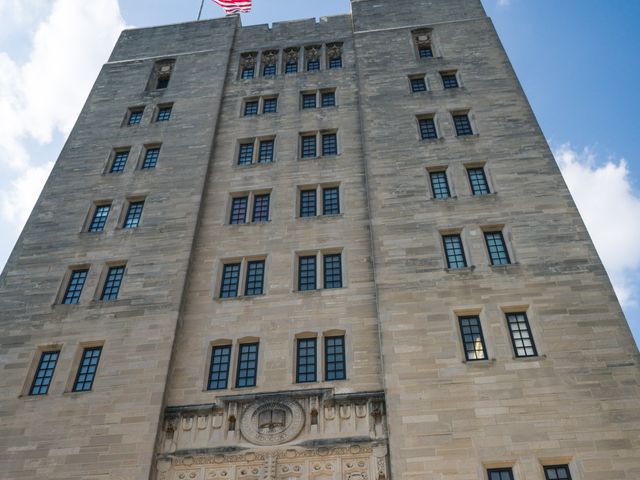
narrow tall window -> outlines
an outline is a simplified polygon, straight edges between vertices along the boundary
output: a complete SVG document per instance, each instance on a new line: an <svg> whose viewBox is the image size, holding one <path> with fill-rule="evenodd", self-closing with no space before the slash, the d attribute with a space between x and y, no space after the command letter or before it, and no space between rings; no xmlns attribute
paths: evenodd
<svg viewBox="0 0 640 480"><path fill-rule="evenodd" d="M453 116L453 118L457 136L464 136L473 135L473 131L471 125L471 123L467 114L458 114Z"/></svg>
<svg viewBox="0 0 640 480"><path fill-rule="evenodd" d="M232 264L225 264L223 268L220 297L223 298L234 298L238 296L238 291L240 272L240 263L236 263Z"/></svg>
<svg viewBox="0 0 640 480"><path fill-rule="evenodd" d="M346 379L345 339L345 336L333 336L329 337L325 337L325 381L342 380Z"/></svg>
<svg viewBox="0 0 640 480"><path fill-rule="evenodd" d="M93 217L88 229L89 232L99 232L103 231L110 211L111 205L100 205L96 206Z"/></svg>
<svg viewBox="0 0 640 480"><path fill-rule="evenodd" d="M307 60L307 71L316 71L320 70L320 62L319 58L313 59L315 58L311 58Z"/></svg>
<svg viewBox="0 0 640 480"><path fill-rule="evenodd" d="M316 289L316 255L311 256L305 256L299 257L298 286L298 291L307 291Z"/></svg>
<svg viewBox="0 0 640 480"><path fill-rule="evenodd" d="M213 346L212 351L208 383L208 390L215 390L226 389L228 385L228 380L231 355L231 345L224 345L222 346Z"/></svg>
<svg viewBox="0 0 640 480"><path fill-rule="evenodd" d="M490 191L485 173L483 167L478 167L476 168L468 168L467 170L472 192L472 194L476 196L485 195L490 193Z"/></svg>
<svg viewBox="0 0 640 480"><path fill-rule="evenodd" d="M124 229L137 228L139 225L144 206L144 201L139 201L137 202L131 202L128 209L123 226Z"/></svg>
<svg viewBox="0 0 640 480"><path fill-rule="evenodd" d="M336 215L340 213L339 198L339 187L331 187L323 189L323 215Z"/></svg>
<svg viewBox="0 0 640 480"><path fill-rule="evenodd" d="M274 140L264 140L260 142L259 148L258 163L269 163L273 162L274 154Z"/></svg>
<svg viewBox="0 0 640 480"><path fill-rule="evenodd" d="M316 135L307 135L302 137L302 150L301 154L302 158L316 157Z"/></svg>
<svg viewBox="0 0 640 480"><path fill-rule="evenodd" d="M156 119L157 122L169 121L171 117L172 111L172 106L166 106L158 108L158 113Z"/></svg>
<svg viewBox="0 0 640 480"><path fill-rule="evenodd" d="M249 116L258 115L259 101L255 100L256 101L249 101L245 102L244 111L244 116Z"/></svg>
<svg viewBox="0 0 640 480"><path fill-rule="evenodd" d="M450 191L448 183L446 171L435 171L429 173L433 195L434 198L439 199L445 199L450 197Z"/></svg>
<svg viewBox="0 0 640 480"><path fill-rule="evenodd" d="M507 321L514 350L516 357L534 357L538 355L527 316L525 312L521 312L519 313L510 313L506 314Z"/></svg>
<svg viewBox="0 0 640 480"><path fill-rule="evenodd" d="M466 316L464 317L459 317L460 328L465 354L466 361L487 360L486 348L479 316Z"/></svg>
<svg viewBox="0 0 640 480"><path fill-rule="evenodd" d="M151 169L156 167L159 155L160 149L161 148L156 147L152 148L147 148L143 162L142 169Z"/></svg>
<svg viewBox="0 0 640 480"><path fill-rule="evenodd" d="M131 126L140 124L142 119L144 110L142 109L131 109L129 112L129 117L127 123L127 125Z"/></svg>
<svg viewBox="0 0 640 480"><path fill-rule="evenodd" d="M290 60L286 62L285 70L285 74L290 74L297 73L298 71L298 64L297 60Z"/></svg>
<svg viewBox="0 0 640 480"><path fill-rule="evenodd" d="M247 143L240 144L239 148L238 165L249 165L253 162L253 158L254 144L253 142Z"/></svg>
<svg viewBox="0 0 640 480"><path fill-rule="evenodd" d="M317 193L315 189L313 190L302 190L300 193L300 217L312 217L317 215L316 201Z"/></svg>
<svg viewBox="0 0 640 480"><path fill-rule="evenodd" d="M85 348L83 352L73 388L73 392L81 392L90 391L93 385L98 365L102 351L102 346Z"/></svg>
<svg viewBox="0 0 640 480"><path fill-rule="evenodd" d="M337 146L337 136L334 132L329 134L322 134L322 155L325 156L333 155L337 155L338 151Z"/></svg>
<svg viewBox="0 0 640 480"><path fill-rule="evenodd" d="M317 379L317 368L316 364L317 352L316 353L317 342L316 338L297 339L296 383L302 383L315 382Z"/></svg>
<svg viewBox="0 0 640 480"><path fill-rule="evenodd" d="M334 57L329 60L329 68L331 69L335 69L342 68L342 57L340 56L338 57Z"/></svg>
<svg viewBox="0 0 640 480"><path fill-rule="evenodd" d="M488 474L489 480L514 480L512 468L502 468L500 469L492 469L488 470Z"/></svg>
<svg viewBox="0 0 640 480"><path fill-rule="evenodd" d="M467 264L462 243L461 236L456 234L457 235L447 235L443 236L443 240L448 268L453 269L466 268Z"/></svg>
<svg viewBox="0 0 640 480"><path fill-rule="evenodd" d="M491 262L492 265L503 265L511 263L502 232L500 231L496 231L494 232L484 232L485 239Z"/></svg>
<svg viewBox="0 0 640 480"><path fill-rule="evenodd" d="M458 88L459 86L456 73L454 72L442 72L441 75L443 86L445 89L449 89Z"/></svg>
<svg viewBox="0 0 640 480"><path fill-rule="evenodd" d="M232 199L231 213L230 220L230 224L245 224L246 220L248 205L248 197L237 197Z"/></svg>
<svg viewBox="0 0 640 480"><path fill-rule="evenodd" d="M265 261L261 260L259 261L250 261L247 265L247 270L245 290L245 295L250 296L263 295L264 283Z"/></svg>
<svg viewBox="0 0 640 480"><path fill-rule="evenodd" d="M89 269L72 270L69 280L65 293L62 300L62 304L78 304L81 294L83 288L88 274Z"/></svg>
<svg viewBox="0 0 640 480"><path fill-rule="evenodd" d="M130 151L126 150L127 151L121 151L115 152L112 165L111 166L110 173L122 172L125 168L128 158Z"/></svg>
<svg viewBox="0 0 640 480"><path fill-rule="evenodd" d="M101 297L102 301L117 300L122 281L125 269L125 266L121 265L121 266L110 267L107 274L104 285Z"/></svg>
<svg viewBox="0 0 640 480"><path fill-rule="evenodd" d="M321 95L321 106L324 107L334 107L336 104L335 92L323 92Z"/></svg>
<svg viewBox="0 0 640 480"><path fill-rule="evenodd" d="M276 74L276 65L274 64L266 64L263 69L263 76L267 77L270 76L275 76Z"/></svg>
<svg viewBox="0 0 640 480"><path fill-rule="evenodd" d="M236 388L251 387L256 385L258 357L258 343L252 343L248 344L241 344L239 348L238 365L236 383Z"/></svg>
<svg viewBox="0 0 640 480"><path fill-rule="evenodd" d="M276 113L277 111L277 98L268 98L263 100L263 112L264 114L271 113Z"/></svg>
<svg viewBox="0 0 640 480"><path fill-rule="evenodd" d="M28 394L34 396L41 395L47 395L57 363L59 357L60 351L56 351L52 351L42 352L32 385Z"/></svg>
<svg viewBox="0 0 640 480"><path fill-rule="evenodd" d="M419 124L421 136L422 139L437 139L438 137L436 128L434 118L423 118L419 120Z"/></svg>
<svg viewBox="0 0 640 480"><path fill-rule="evenodd" d="M341 254L327 254L323 256L324 265L323 263L324 271L324 289L338 288L342 288L343 285L342 280L342 263Z"/></svg>
<svg viewBox="0 0 640 480"><path fill-rule="evenodd" d="M311 93L313 94L303 94L302 101L302 108L305 109L316 108L316 93Z"/></svg>
<svg viewBox="0 0 640 480"><path fill-rule="evenodd" d="M419 57L422 58L429 58L433 57L433 51L431 45L421 45L419 48Z"/></svg>
<svg viewBox="0 0 640 480"><path fill-rule="evenodd" d="M250 79L254 78L255 74L255 67L253 66L245 65L242 70L241 77L243 79Z"/></svg>
<svg viewBox="0 0 640 480"><path fill-rule="evenodd" d="M269 219L270 194L264 194L260 195L256 195L254 198L254 202L252 222L256 223L263 222L267 222Z"/></svg>
<svg viewBox="0 0 640 480"><path fill-rule="evenodd" d="M572 479L568 465L560 465L556 466L544 466L545 474L545 479L548 480L572 480Z"/></svg>
<svg viewBox="0 0 640 480"><path fill-rule="evenodd" d="M411 86L412 92L416 93L417 92L423 92L427 90L426 85L426 83L424 77L419 77L421 78L413 78L409 81L411 81Z"/></svg>

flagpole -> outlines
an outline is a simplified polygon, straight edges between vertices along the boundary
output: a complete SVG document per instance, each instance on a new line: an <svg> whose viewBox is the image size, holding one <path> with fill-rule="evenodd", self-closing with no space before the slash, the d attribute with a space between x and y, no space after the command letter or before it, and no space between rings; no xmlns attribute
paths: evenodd
<svg viewBox="0 0 640 480"><path fill-rule="evenodd" d="M197 19L198 21L201 19L202 9L203 11L204 0L202 0L199 11Z"/></svg>

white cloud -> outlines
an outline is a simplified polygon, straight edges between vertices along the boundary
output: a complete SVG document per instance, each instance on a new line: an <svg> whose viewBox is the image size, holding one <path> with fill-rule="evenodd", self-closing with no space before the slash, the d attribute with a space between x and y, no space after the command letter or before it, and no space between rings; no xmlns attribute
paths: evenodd
<svg viewBox="0 0 640 480"><path fill-rule="evenodd" d="M626 161L622 159L616 161L609 159L605 164L599 164L593 151L587 148L579 152L567 143L555 149L554 155L601 258L610 276L615 289L621 303L628 306L638 304L638 280L640 276L640 198L634 193L630 180L630 176Z"/></svg>
<svg viewBox="0 0 640 480"><path fill-rule="evenodd" d="M48 162L42 166L32 167L27 169L11 182L9 189L0 191L0 214L5 221L13 225L17 234L21 230L22 226L26 221L53 166L53 162Z"/></svg>
<svg viewBox="0 0 640 480"><path fill-rule="evenodd" d="M512 0L498 0L497 2L498 6L502 7L506 7L510 5L511 1Z"/></svg>

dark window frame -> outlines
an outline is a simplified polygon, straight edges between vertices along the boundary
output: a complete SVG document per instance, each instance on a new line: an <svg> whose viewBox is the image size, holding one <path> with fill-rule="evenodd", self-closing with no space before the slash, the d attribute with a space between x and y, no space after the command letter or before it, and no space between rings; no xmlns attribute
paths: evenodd
<svg viewBox="0 0 640 480"><path fill-rule="evenodd" d="M241 271L241 262L232 262L223 264L222 268L219 297L222 299L231 298L237 298L239 294L240 279Z"/></svg>
<svg viewBox="0 0 640 480"><path fill-rule="evenodd" d="M274 63L268 63L263 66L263 70L262 75L264 77L273 77L277 75L277 65Z"/></svg>
<svg viewBox="0 0 640 480"><path fill-rule="evenodd" d="M317 134L307 134L305 135L301 135L301 158L316 158L318 155Z"/></svg>
<svg viewBox="0 0 640 480"><path fill-rule="evenodd" d="M323 289L338 289L344 287L342 256L342 253L322 253L323 279Z"/></svg>
<svg viewBox="0 0 640 480"><path fill-rule="evenodd" d="M275 139L271 138L272 139L263 139L259 141L257 163L273 163L275 156Z"/></svg>
<svg viewBox="0 0 640 480"><path fill-rule="evenodd" d="M93 210L93 214L91 220L87 229L87 232L92 233L98 233L103 232L111 212L112 204L110 203L102 203L100 204L95 204Z"/></svg>
<svg viewBox="0 0 640 480"><path fill-rule="evenodd" d="M92 391L102 353L103 346L95 346L93 347L85 347L83 350L81 359L77 371L72 391L77 393L82 392L87 392Z"/></svg>
<svg viewBox="0 0 640 480"><path fill-rule="evenodd" d="M143 161L141 166L141 170L148 170L156 168L158 163L161 146L150 146L145 148Z"/></svg>
<svg viewBox="0 0 640 480"><path fill-rule="evenodd" d="M311 337L309 338L298 338L296 342L296 383L313 383L318 381L317 370L317 337Z"/></svg>
<svg viewBox="0 0 640 480"><path fill-rule="evenodd" d="M41 352L31 385L29 389L29 396L38 396L47 395L49 391L61 352L60 348L55 350L45 350Z"/></svg>
<svg viewBox="0 0 640 480"><path fill-rule="evenodd" d="M468 267L468 263L464 249L464 245L461 234L457 233L458 234L448 234L442 235L445 256L448 269L460 269ZM452 240L457 239L457 245L452 245ZM452 250L453 247L456 251Z"/></svg>
<svg viewBox="0 0 640 480"><path fill-rule="evenodd" d="M568 463L563 465L552 465L544 466L545 480L572 480L570 469ZM554 476L551 476L550 471L554 471ZM558 470L564 470L560 475Z"/></svg>
<svg viewBox="0 0 640 480"><path fill-rule="evenodd" d="M113 158L109 171L109 173L120 173L124 171L130 154L130 149L125 150L118 150L114 151Z"/></svg>
<svg viewBox="0 0 640 480"><path fill-rule="evenodd" d="M244 104L243 115L245 117L258 115L259 109L259 100L246 100Z"/></svg>
<svg viewBox="0 0 640 480"><path fill-rule="evenodd" d="M486 246L491 265L496 266L507 265L511 264L511 259L508 250L507 244L504 238L503 231L500 230L483 231Z"/></svg>
<svg viewBox="0 0 640 480"><path fill-rule="evenodd" d="M130 201L128 207L126 215L123 224L122 229L129 229L138 228L140 224L143 211L144 210L145 200L137 200L135 201Z"/></svg>
<svg viewBox="0 0 640 480"><path fill-rule="evenodd" d="M131 126L140 125L144 115L144 110L143 106L138 108L131 108L128 110L127 121L126 125Z"/></svg>
<svg viewBox="0 0 640 480"><path fill-rule="evenodd" d="M303 110L309 109L313 109L317 108L317 92L313 92L315 93L303 93L302 96L302 101L301 105Z"/></svg>
<svg viewBox="0 0 640 480"><path fill-rule="evenodd" d="M480 196L487 195L491 193L491 188L490 188L484 166L480 166L478 167L468 167L466 168L471 190L473 196Z"/></svg>
<svg viewBox="0 0 640 480"><path fill-rule="evenodd" d="M228 388L231 363L232 348L232 344L225 344L223 345L214 345L212 346L208 377L207 380L207 391L218 390L223 390Z"/></svg>
<svg viewBox="0 0 640 480"><path fill-rule="evenodd" d="M259 260L252 260L248 261L246 266L245 283L244 296L248 297L253 296L259 296L264 294L266 267L266 261L263 259Z"/></svg>
<svg viewBox="0 0 640 480"><path fill-rule="evenodd" d="M252 223L261 223L268 222L270 217L270 193L262 193L254 195L253 202Z"/></svg>
<svg viewBox="0 0 640 480"><path fill-rule="evenodd" d="M420 135L422 140L435 140L439 138L438 132L435 120L435 116L426 117L418 118L418 123Z"/></svg>
<svg viewBox="0 0 640 480"><path fill-rule="evenodd" d="M336 92L334 91L326 91L322 92L322 90L320 94L321 96L321 108L329 108L334 107L337 105L336 98Z"/></svg>
<svg viewBox="0 0 640 480"><path fill-rule="evenodd" d="M238 153L237 164L240 166L244 166L253 164L254 159L255 145L255 140L239 144Z"/></svg>
<svg viewBox="0 0 640 480"><path fill-rule="evenodd" d="M324 369L325 381L341 381L347 379L346 341L345 334L339 335L324 336ZM331 348L333 348L334 352L330 352ZM331 360L331 356L334 356L333 360ZM339 340L338 344L335 342Z"/></svg>
<svg viewBox="0 0 640 480"><path fill-rule="evenodd" d="M317 188L311 189L300 189L300 198L299 217L302 218L314 217L317 216L318 207L317 202Z"/></svg>
<svg viewBox="0 0 640 480"><path fill-rule="evenodd" d="M489 469L487 470L488 480L514 480L513 469L510 467L506 468L501 468ZM503 475L506 474L506 478L505 475Z"/></svg>
<svg viewBox="0 0 640 480"><path fill-rule="evenodd" d="M418 47L418 54L419 58L433 58L434 56L433 49L432 45L423 45L425 46Z"/></svg>
<svg viewBox="0 0 640 480"><path fill-rule="evenodd" d="M507 312L505 315L510 338L512 343L513 351L516 358L532 358L538 356L538 352L529 320L526 312ZM520 338L516 338L516 333L520 335ZM522 350L524 354L518 353ZM518 327L514 329L514 324ZM517 344L521 341L521 345ZM525 333L528 337L522 334ZM530 344L526 345L528 341Z"/></svg>
<svg viewBox="0 0 640 480"><path fill-rule="evenodd" d="M427 88L426 81L424 76L420 76L422 77L411 77L410 80L411 92L414 93L426 92Z"/></svg>
<svg viewBox="0 0 640 480"><path fill-rule="evenodd" d="M74 304L78 304L89 273L89 268L79 268L71 271L63 296L61 300L61 304L69 305Z"/></svg>
<svg viewBox="0 0 640 480"><path fill-rule="evenodd" d="M278 98L276 97L269 97L267 98L263 98L263 102L262 113L265 114L277 113L278 103Z"/></svg>
<svg viewBox="0 0 640 480"><path fill-rule="evenodd" d="M249 66L244 66L242 69L241 74L241 78L242 80L246 80L255 78L255 66L247 67Z"/></svg>
<svg viewBox="0 0 640 480"><path fill-rule="evenodd" d="M429 177L432 193L433 198L441 200L451 198L451 190L449 184L447 172L446 170L435 170L433 171L429 171Z"/></svg>
<svg viewBox="0 0 640 480"><path fill-rule="evenodd" d="M243 196L232 197L231 202L231 209L229 219L229 225L242 225L247 223L247 216L249 208L249 198L247 194Z"/></svg>
<svg viewBox="0 0 640 480"><path fill-rule="evenodd" d="M158 107L156 118L156 122L163 122L171 120L173 105L165 105Z"/></svg>
<svg viewBox="0 0 640 480"><path fill-rule="evenodd" d="M322 211L324 216L328 216L337 215L341 214L340 201L340 190L339 186L333 186L329 187L322 187Z"/></svg>
<svg viewBox="0 0 640 480"><path fill-rule="evenodd" d="M237 362L236 381L235 388L251 388L257 386L257 379L259 356L259 342L239 344ZM255 346L255 352L248 351ZM248 358L243 360L243 355L246 354ZM249 366L251 362L255 362L253 367ZM250 375L248 374L252 371L254 372ZM242 380L246 383L241 384ZM250 356L254 357L252 361ZM248 364L247 366L243 366L243 364Z"/></svg>
<svg viewBox="0 0 640 480"><path fill-rule="evenodd" d="M464 355L465 361L469 362L484 361L489 359L481 320L479 315L464 315L458 317L458 322ZM478 341L480 341L480 349L477 348ZM480 352L482 353L482 357L477 357ZM470 324L472 320L475 324Z"/></svg>
<svg viewBox="0 0 640 480"><path fill-rule="evenodd" d="M459 80L458 82L457 72L453 71L447 72L440 72L440 74L444 90L445 89L455 89L460 87Z"/></svg>
<svg viewBox="0 0 640 480"><path fill-rule="evenodd" d="M337 132L328 132L321 134L322 140L321 144L322 146L322 156L334 156L338 155L338 141Z"/></svg>
<svg viewBox="0 0 640 480"><path fill-rule="evenodd" d="M318 290L317 273L318 263L316 254L311 255L300 255L298 258L298 292L310 291Z"/></svg>
<svg viewBox="0 0 640 480"><path fill-rule="evenodd" d="M453 121L457 137L469 136L473 136L475 134L469 114L470 113L452 113Z"/></svg>
<svg viewBox="0 0 640 480"><path fill-rule="evenodd" d="M100 301L113 301L117 300L121 289L126 268L126 265L114 265L108 267L107 273L102 288L102 292L100 296Z"/></svg>

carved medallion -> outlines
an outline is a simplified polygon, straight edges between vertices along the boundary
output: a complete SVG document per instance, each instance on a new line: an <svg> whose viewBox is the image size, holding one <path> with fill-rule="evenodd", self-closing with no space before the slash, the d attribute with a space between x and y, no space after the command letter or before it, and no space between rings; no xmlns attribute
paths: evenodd
<svg viewBox="0 0 640 480"><path fill-rule="evenodd" d="M240 426L242 435L251 443L264 446L281 444L292 440L299 435L304 425L304 411L297 401L286 399L279 399L271 401L257 401L248 405L242 415Z"/></svg>

